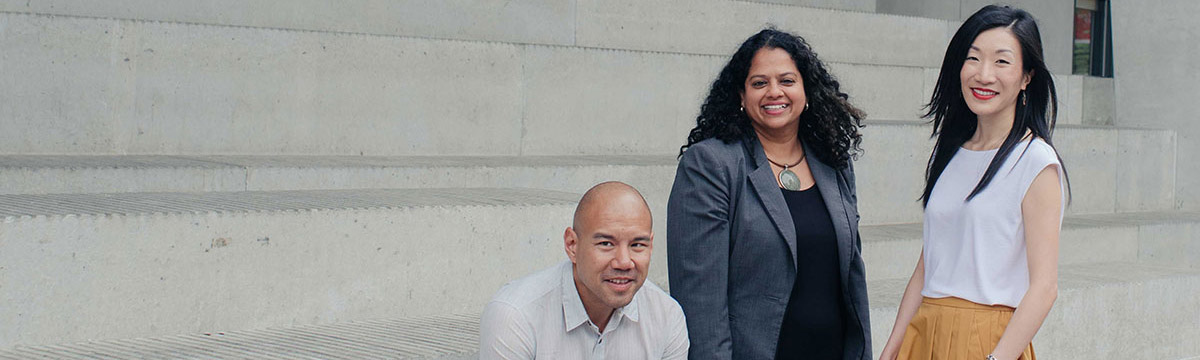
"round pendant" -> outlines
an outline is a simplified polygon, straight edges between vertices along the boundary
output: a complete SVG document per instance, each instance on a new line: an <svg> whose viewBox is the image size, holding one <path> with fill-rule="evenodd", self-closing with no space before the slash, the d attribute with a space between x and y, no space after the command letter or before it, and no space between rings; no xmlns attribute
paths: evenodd
<svg viewBox="0 0 1200 360"><path fill-rule="evenodd" d="M779 181L783 188L788 190L795 191L801 191L801 182L797 175L789 169L785 169L779 173Z"/></svg>

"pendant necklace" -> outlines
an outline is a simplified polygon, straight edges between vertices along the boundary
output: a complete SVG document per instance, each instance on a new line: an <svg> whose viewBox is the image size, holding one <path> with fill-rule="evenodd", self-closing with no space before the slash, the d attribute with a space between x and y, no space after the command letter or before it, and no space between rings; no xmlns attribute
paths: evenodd
<svg viewBox="0 0 1200 360"><path fill-rule="evenodd" d="M780 184L782 188L793 191L800 191L802 185L798 176L792 171L789 168L797 166L803 162L806 158L806 153L803 153L801 159L794 163L789 165L776 162L767 157L767 160L771 163L784 169L779 173L778 178Z"/></svg>

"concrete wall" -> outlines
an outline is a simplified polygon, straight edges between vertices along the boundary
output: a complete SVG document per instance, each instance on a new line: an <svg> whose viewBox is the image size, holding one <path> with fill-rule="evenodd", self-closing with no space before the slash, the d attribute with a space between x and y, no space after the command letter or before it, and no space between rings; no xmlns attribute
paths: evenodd
<svg viewBox="0 0 1200 360"><path fill-rule="evenodd" d="M771 3L793 5L808 7L836 9L869 12L874 12L876 8L876 0L737 0L740 1L752 2Z"/></svg>
<svg viewBox="0 0 1200 360"><path fill-rule="evenodd" d="M1195 110L1196 93L1200 88L1200 64L1195 61L1196 54L1200 54L1200 23L1194 16L1200 12L1200 3L1193 0L1163 0L1151 2L1112 1L1116 115L1115 124L1123 126L1138 126L1171 129L1177 131L1176 190L1177 207L1192 210L1200 209L1200 117Z"/></svg>
<svg viewBox="0 0 1200 360"><path fill-rule="evenodd" d="M877 0L876 12L883 13L962 21L984 6L995 3L1011 5L1028 11L1037 19L1041 33L1047 63L1052 72L1058 74L1071 74L1071 68L1074 1L1070 0L1009 0L1005 1L987 0ZM956 29L951 29L951 37Z"/></svg>

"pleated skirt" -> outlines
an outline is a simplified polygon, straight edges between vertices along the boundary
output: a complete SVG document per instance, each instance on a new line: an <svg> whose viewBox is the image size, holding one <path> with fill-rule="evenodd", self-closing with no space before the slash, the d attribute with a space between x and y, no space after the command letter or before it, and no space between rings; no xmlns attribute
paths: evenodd
<svg viewBox="0 0 1200 360"><path fill-rule="evenodd" d="M1000 339L1014 312L1013 308L1000 305L982 305L960 298L949 297L945 298L923 298L921 305L908 326L897 359L902 360L983 360L990 354ZM1019 359L1026 360L1036 360L1031 343Z"/></svg>

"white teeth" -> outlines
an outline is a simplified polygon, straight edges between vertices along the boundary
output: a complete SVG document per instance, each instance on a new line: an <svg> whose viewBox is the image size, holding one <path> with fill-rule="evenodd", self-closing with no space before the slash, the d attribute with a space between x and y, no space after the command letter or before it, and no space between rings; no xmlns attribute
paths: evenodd
<svg viewBox="0 0 1200 360"><path fill-rule="evenodd" d="M997 92L978 89L972 89L975 93L980 95L987 96L999 94Z"/></svg>
<svg viewBox="0 0 1200 360"><path fill-rule="evenodd" d="M771 105L763 106L764 109L769 110L777 110L786 108L789 105L785 104L780 104L778 105Z"/></svg>
<svg viewBox="0 0 1200 360"><path fill-rule="evenodd" d="M609 280L609 282L610 282L618 284L625 284L630 282L632 280Z"/></svg>

